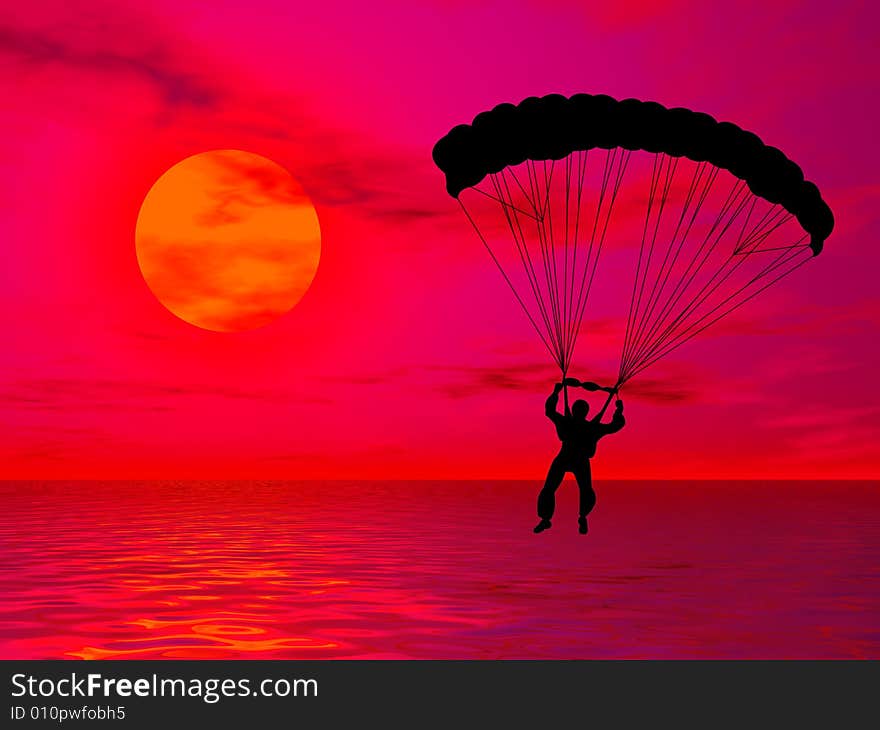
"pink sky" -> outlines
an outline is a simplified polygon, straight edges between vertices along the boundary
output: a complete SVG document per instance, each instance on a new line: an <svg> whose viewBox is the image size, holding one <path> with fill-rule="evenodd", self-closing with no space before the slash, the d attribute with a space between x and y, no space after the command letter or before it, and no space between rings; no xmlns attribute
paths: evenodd
<svg viewBox="0 0 880 730"><path fill-rule="evenodd" d="M549 93L604 93L690 107L739 124L786 151L820 187L838 222L823 254L739 316L682 349L644 376L627 396L628 427L602 444L594 472L600 477L837 477L876 478L880 461L878 214L878 13L862 2L607 3L551 2L466 3L242 2L156 2L10 3L0 10L0 83L5 103L0 125L0 241L3 247L0 382L0 478L168 478L540 477L557 444L541 407L556 374L430 160L431 147L449 128L500 102ZM263 329L234 334L203 331L173 317L151 294L137 267L133 235L137 212L150 186L167 168L189 155L215 148L243 149L269 157L291 171L315 202L323 235L320 265L313 286L294 310ZM592 378L589 350L580 349L574 374Z"/></svg>

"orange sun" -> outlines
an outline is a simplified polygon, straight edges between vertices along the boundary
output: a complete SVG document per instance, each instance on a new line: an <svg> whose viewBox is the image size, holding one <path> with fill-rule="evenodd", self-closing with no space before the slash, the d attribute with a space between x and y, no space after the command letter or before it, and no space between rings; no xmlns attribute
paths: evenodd
<svg viewBox="0 0 880 730"><path fill-rule="evenodd" d="M149 288L167 309L184 321L204 329L225 332L253 329L271 322L295 306L310 286L320 258L320 229L315 208L295 179L283 168L262 156L238 150L214 150L188 157L167 170L151 188L140 209L135 236L138 263Z"/></svg>

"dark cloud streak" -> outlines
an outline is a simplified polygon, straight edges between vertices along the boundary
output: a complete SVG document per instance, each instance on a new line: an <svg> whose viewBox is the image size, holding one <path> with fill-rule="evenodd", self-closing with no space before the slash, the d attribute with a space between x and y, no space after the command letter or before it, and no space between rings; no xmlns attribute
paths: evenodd
<svg viewBox="0 0 880 730"><path fill-rule="evenodd" d="M0 54L18 65L42 66L59 65L76 68L95 75L116 74L144 80L156 87L167 104L174 106L185 104L198 107L213 107L219 104L222 96L220 89L190 72L174 67L181 63L167 50L154 49L149 52L142 48L130 48L125 52L108 48L92 47L72 41L68 35L59 32L26 30L0 25Z"/></svg>

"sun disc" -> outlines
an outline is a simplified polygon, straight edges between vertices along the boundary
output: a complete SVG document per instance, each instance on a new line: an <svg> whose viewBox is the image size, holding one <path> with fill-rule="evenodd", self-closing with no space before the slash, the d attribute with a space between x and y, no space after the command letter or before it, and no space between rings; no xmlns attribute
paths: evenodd
<svg viewBox="0 0 880 730"><path fill-rule="evenodd" d="M190 156L168 169L150 189L140 209L135 234L137 260L147 285L160 302L177 317L200 328L222 332L242 331L264 326L294 308L309 288L317 270L321 245L320 228L315 208L297 181L283 167L260 155L238 150L213 150Z"/></svg>

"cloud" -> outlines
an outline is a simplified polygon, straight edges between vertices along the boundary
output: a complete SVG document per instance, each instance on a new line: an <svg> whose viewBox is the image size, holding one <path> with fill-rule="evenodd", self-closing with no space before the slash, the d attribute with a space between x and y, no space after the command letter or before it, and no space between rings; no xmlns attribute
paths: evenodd
<svg viewBox="0 0 880 730"><path fill-rule="evenodd" d="M843 460L875 457L880 438L880 406L842 404L838 405L826 403L817 405L802 401L796 410L762 419L760 426L771 432L776 432L776 438L806 461L825 464L834 459Z"/></svg>
<svg viewBox="0 0 880 730"><path fill-rule="evenodd" d="M497 366L455 365L417 365L403 366L366 373L356 373L351 375L321 377L322 381L337 385L348 385L381 386L392 385L396 388L404 387L404 383L417 384L422 388L429 388L450 398L464 398L490 391L524 390L529 391L546 387L554 378L558 379L558 371L554 366L542 363L501 363Z"/></svg>
<svg viewBox="0 0 880 730"><path fill-rule="evenodd" d="M554 366L535 363L501 365L497 367L481 366L463 366L426 369L447 373L448 380L437 379L433 381L433 388L448 397L457 399L482 396L490 392L511 391L531 393L549 391L553 383L559 381L559 370ZM692 373L686 374L680 372L663 376L639 378L626 385L623 394L628 401L675 405L701 401L704 382ZM611 381L599 385L612 385Z"/></svg>
<svg viewBox="0 0 880 730"><path fill-rule="evenodd" d="M192 71L180 50L173 50L173 45L141 15L131 15L129 9L123 12L117 4L103 4L91 13L78 12L68 3L48 3L41 14L33 13L26 21L0 23L0 55L20 73L30 73L34 68L65 69L83 72L93 79L108 75L146 83L155 87L167 105L189 105L199 107L212 107L219 104L222 94L216 84ZM33 23L34 17L39 17L42 22Z"/></svg>
<svg viewBox="0 0 880 730"><path fill-rule="evenodd" d="M198 326L220 331L233 331L253 328L266 324L292 308L307 289L313 275L317 253L284 241L256 238L224 243L222 253L218 254L219 243L214 239L202 240L169 238L163 240L147 238L140 242L139 257L148 284L163 304L179 317Z"/></svg>
<svg viewBox="0 0 880 730"><path fill-rule="evenodd" d="M74 109L109 120L134 111L166 128L173 113L192 112L191 117L174 117L183 137L207 124L215 138L234 139L238 145L264 149L267 139L282 143L287 150L284 156L297 162L291 171L316 205L340 209L368 221L413 229L446 221L461 222L460 210L444 193L441 174L434 168L428 147L409 147L357 131L352 122L341 123L332 110L314 110L314 104L284 88L266 86L266 79L254 79L252 86L242 82L238 69L207 42L179 36L173 27L159 24L153 17L117 3L98 3L86 11L70 3L50 2L33 7L29 4L0 20L0 58L10 75L4 82L7 94L14 93L19 106L31 98L38 102L30 114L68 115ZM286 194L257 170L236 166L233 160L228 169L267 200ZM407 245L419 246L426 236L407 236ZM152 88L161 104L157 107L143 89Z"/></svg>
<svg viewBox="0 0 880 730"><path fill-rule="evenodd" d="M444 193L440 172L434 169L426 151L391 148L374 140L359 140L353 135L344 135L336 145L337 155L324 160L318 159L305 163L296 173L317 206L344 207L353 213L384 224L408 226L445 220L461 221L462 215L457 205ZM423 238L413 235L410 240L416 247Z"/></svg>
<svg viewBox="0 0 880 730"><path fill-rule="evenodd" d="M319 381L334 385L352 385L379 386L389 384L398 383L403 379L408 379L413 372L413 369L408 367L396 367L385 370L368 373L360 372L349 374L334 376L323 376L319 377Z"/></svg>
<svg viewBox="0 0 880 730"><path fill-rule="evenodd" d="M692 375L686 376L679 376L665 377L638 377L624 387L626 399L659 404L682 404L699 402L703 400L703 392L707 384L705 380L699 380Z"/></svg>
<svg viewBox="0 0 880 730"><path fill-rule="evenodd" d="M508 392L545 393L559 380L559 371L554 365L543 362L507 362L500 360L497 365L448 364L401 367L389 370L343 377L324 378L329 382L373 386L394 385L401 388L401 381L426 385L447 398L460 399L483 396L491 393ZM701 400L705 381L693 368L679 367L666 368L666 374L640 378L625 386L626 397L633 400L660 404L694 402Z"/></svg>
<svg viewBox="0 0 880 730"><path fill-rule="evenodd" d="M81 452L84 445L92 446L106 442L110 435L102 428L94 427L54 425L50 428L42 424L38 426L17 423L14 428L5 433L3 443L0 447L0 453L10 454L23 462L40 464L48 462L63 463L76 458ZM4 425L0 421L0 430Z"/></svg>
<svg viewBox="0 0 880 730"><path fill-rule="evenodd" d="M807 404L807 408L802 408L797 411L767 418L763 422L765 426L772 428L803 430L820 430L828 434L836 432L850 425L862 422L871 422L880 424L880 407L874 406L852 406L848 405L836 406L823 405L818 407Z"/></svg>
<svg viewBox="0 0 880 730"><path fill-rule="evenodd" d="M308 205L309 201L294 178L287 174L282 174L277 165L261 157L236 151L216 152L203 158L202 166L206 169L205 173L212 182L212 187L207 191L217 203L217 209L213 212L220 218L229 217L228 209L233 202L247 208L260 207L287 206L299 204Z"/></svg>
<svg viewBox="0 0 880 730"><path fill-rule="evenodd" d="M500 363L496 366L450 365L444 366L428 366L423 369L428 371L432 389L450 398L459 399L482 395L492 391L508 391L531 392L548 388L548 384L559 380L558 369L551 365L540 363Z"/></svg>
<svg viewBox="0 0 880 730"><path fill-rule="evenodd" d="M792 303L791 299L780 294L777 298L769 295L762 304L762 314L758 315L744 308L731 317L723 319L707 330L705 334L714 336L737 335L772 336L810 336L814 339L818 334L855 336L859 334L868 334L876 330L880 315L880 300L871 298L861 299L854 302L836 303L832 301Z"/></svg>
<svg viewBox="0 0 880 730"><path fill-rule="evenodd" d="M25 411L46 411L64 413L76 411L112 412L117 410L158 411L171 411L178 407L181 399L208 398L232 401L249 401L269 404L326 403L326 399L303 393L273 389L248 388L238 384L234 387L212 386L200 383L172 384L142 380L93 380L70 378L25 378L6 382L0 389L0 401L8 415L12 410Z"/></svg>

